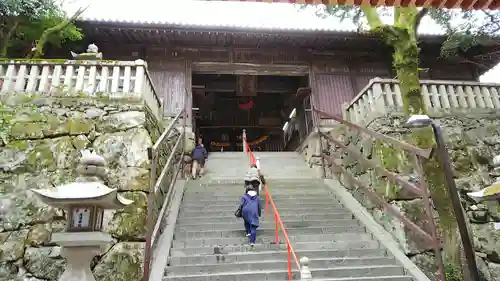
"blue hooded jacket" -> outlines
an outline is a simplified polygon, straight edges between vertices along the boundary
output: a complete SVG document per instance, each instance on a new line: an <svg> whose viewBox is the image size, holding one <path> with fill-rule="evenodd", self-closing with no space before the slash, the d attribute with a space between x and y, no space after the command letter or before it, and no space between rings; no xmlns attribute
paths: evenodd
<svg viewBox="0 0 500 281"><path fill-rule="evenodd" d="M242 216L244 220L251 224L255 226L259 226L259 218L261 214L261 210L260 201L259 197L255 191L250 191L251 195L247 193L241 198L241 203L243 207L242 210Z"/></svg>
<svg viewBox="0 0 500 281"><path fill-rule="evenodd" d="M208 154L206 149L202 146L200 145L198 145L193 149L192 154L192 158L198 161L203 161L207 158Z"/></svg>

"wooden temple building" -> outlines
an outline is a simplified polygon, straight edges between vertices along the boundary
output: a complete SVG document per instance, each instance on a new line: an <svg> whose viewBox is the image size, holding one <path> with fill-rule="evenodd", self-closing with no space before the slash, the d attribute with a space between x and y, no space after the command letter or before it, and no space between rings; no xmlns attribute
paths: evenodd
<svg viewBox="0 0 500 281"><path fill-rule="evenodd" d="M304 139L312 129L311 105L328 112L342 114L343 104L350 102L367 84L374 77L395 78L391 63L392 50L376 38L347 31L254 29L234 26L206 26L183 24L127 22L95 20L86 20L78 23L85 35L84 41L66 48L82 52L88 43L95 43L104 54L104 59L133 61L140 58L146 60L157 92L162 96L166 116L173 116L184 105L192 114L189 120L195 133L202 135L206 145L212 150L241 150L239 138L243 129L246 129L249 141L254 141L255 149L276 151L283 150L287 144L296 143ZM423 79L444 80L477 81L480 75L498 63L499 59L489 55L490 48L478 47L451 59L440 59L440 48L445 36L421 35L421 67L427 69L421 73ZM283 128L291 115L295 115L293 128ZM284 140L285 131L291 131Z"/></svg>

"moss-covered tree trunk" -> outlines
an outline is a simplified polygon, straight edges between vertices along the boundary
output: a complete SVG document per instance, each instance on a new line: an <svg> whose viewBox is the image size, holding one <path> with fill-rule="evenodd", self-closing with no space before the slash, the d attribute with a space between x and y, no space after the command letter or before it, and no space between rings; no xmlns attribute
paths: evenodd
<svg viewBox="0 0 500 281"><path fill-rule="evenodd" d="M461 267L460 253L458 245L462 244L459 238L458 226L448 190L445 182L444 175L436 154L434 154L433 158L425 162L424 169L429 186L432 198L437 212L439 216L439 225L441 228L444 241L444 259L449 271L453 271L448 281L457 281L466 280L458 276L459 280L454 278ZM426 109L423 105L423 101L420 92L420 87L417 64L418 64L418 55L409 56L407 55L412 52L405 47L395 47L394 58L395 62L404 57L404 64L394 64L399 82L405 108L405 112L409 115L414 114L427 114ZM414 144L419 147L428 148L434 146L434 139L432 129L428 128L416 129L412 131ZM411 49L417 48L417 44L412 44Z"/></svg>
<svg viewBox="0 0 500 281"><path fill-rule="evenodd" d="M384 25L376 12L375 8L361 7L372 30L379 33L387 44L394 48L393 65L399 82L406 115L421 114L427 114L427 109L423 102L419 78L419 48L416 33L419 23L423 14L415 8L395 8L394 25ZM458 227L448 191L445 185L444 176L437 157L434 157L425 163L424 167L432 198L439 217L439 224L441 228L444 241L444 261L448 268L454 271L453 277L449 276L448 281L467 280L462 272L460 248L456 246L460 244ZM425 128L412 131L414 144L420 147L425 148L434 146L434 138L431 128Z"/></svg>

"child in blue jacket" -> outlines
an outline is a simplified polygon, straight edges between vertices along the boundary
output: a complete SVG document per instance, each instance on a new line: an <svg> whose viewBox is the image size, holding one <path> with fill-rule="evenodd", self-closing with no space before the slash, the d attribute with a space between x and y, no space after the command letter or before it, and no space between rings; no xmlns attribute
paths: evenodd
<svg viewBox="0 0 500 281"><path fill-rule="evenodd" d="M242 217L244 221L244 225L247 237L249 237L249 241L252 248L255 244L256 238L256 232L259 225L259 218L261 215L261 211L260 200L256 190L252 185L247 185L246 192L241 199L242 213Z"/></svg>

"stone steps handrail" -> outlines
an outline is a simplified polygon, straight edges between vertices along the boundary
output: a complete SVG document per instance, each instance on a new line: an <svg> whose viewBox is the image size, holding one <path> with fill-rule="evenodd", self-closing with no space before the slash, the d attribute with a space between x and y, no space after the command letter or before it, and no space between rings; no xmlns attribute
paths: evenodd
<svg viewBox="0 0 500 281"><path fill-rule="evenodd" d="M422 80L421 81L421 91L424 103L430 113L444 113L456 110L500 110L500 84L494 83L483 83L475 81ZM371 114L377 113L382 114L392 111L403 111L403 101L399 86L398 80L394 79L373 78L344 109L346 118L351 121L359 124L365 122Z"/></svg>
<svg viewBox="0 0 500 281"><path fill-rule="evenodd" d="M367 134L376 139L379 139L408 152L413 153L427 159L430 157L432 149L423 149L404 142L391 137L368 129L343 119L337 116L329 114L315 107L312 107L313 111L315 111L318 115L319 119L325 118L328 119L332 119L340 123L356 130L357 131Z"/></svg>
<svg viewBox="0 0 500 281"><path fill-rule="evenodd" d="M162 120L162 105L147 69L147 64L144 60L128 61L57 60L12 60L0 60L0 94L11 92L41 93L55 95L73 95L77 94L96 95L100 93L111 93L114 98L130 98L135 97L144 99L158 119Z"/></svg>
<svg viewBox="0 0 500 281"><path fill-rule="evenodd" d="M320 138L331 144L335 151L334 153L321 152L322 161L330 166L332 171L343 185L353 193L360 192L366 196L372 203L382 208L383 212L391 213L395 217L409 229L423 239L428 246L433 249L436 257L441 257L436 259L436 263L439 269L440 281L446 281L444 266L441 254L441 243L438 238L436 226L432 211L432 205L428 188L422 166L424 161L430 157L429 152L402 142L392 138L357 125L332 114L313 108L319 118L330 118L346 126L349 133L345 133L345 136L338 138L332 134L319 131ZM387 183L397 185L411 194L413 199L420 198L424 201L425 216L430 224L428 231L416 224L397 209L375 190L372 183L367 183L363 181L345 167L342 162L347 160L348 157L350 162L356 162L366 170L370 170L375 174L386 179ZM386 144L397 149L402 149L406 151L412 156L408 158L414 160L415 164L415 171L418 175L418 181L414 181L404 178L398 174L390 171L382 166L379 162L364 154L364 152L357 151L350 146L353 136L367 135L367 142L377 142ZM422 156L422 152L426 152Z"/></svg>
<svg viewBox="0 0 500 281"><path fill-rule="evenodd" d="M174 188L177 178L184 176L178 172L183 169L184 159L185 135L187 116L186 109L183 108L170 122L170 124L158 138L150 150L151 167L149 193L147 202L146 241L144 261L143 281L148 281L150 275L154 257L152 254L157 244L159 238L165 227L166 219L172 198L175 192Z"/></svg>

